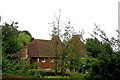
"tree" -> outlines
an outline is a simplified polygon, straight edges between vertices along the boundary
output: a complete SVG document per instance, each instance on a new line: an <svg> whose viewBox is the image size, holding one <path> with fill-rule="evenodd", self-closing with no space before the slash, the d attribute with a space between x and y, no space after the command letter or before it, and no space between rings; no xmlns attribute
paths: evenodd
<svg viewBox="0 0 120 80"><path fill-rule="evenodd" d="M10 54L12 54L16 52L17 50L18 52L18 48L16 47L17 41L17 37L20 32L16 29L19 27L16 25L19 23L15 22L10 23L12 24L4 23L2 26L2 49L3 53Z"/></svg>
<svg viewBox="0 0 120 80"><path fill-rule="evenodd" d="M7 57L12 58L12 55L8 54L9 55L3 55L2 59L3 58L2 62L3 60L2 68L3 74L6 73L17 75L26 75L29 69L31 69L31 67L29 63L30 58L29 60L29 58L25 60L18 61L18 62L15 60L7 59L9 58Z"/></svg>
<svg viewBox="0 0 120 80"><path fill-rule="evenodd" d="M30 36L31 38L31 42L32 41L34 40L34 36L33 38L32 35L29 33L30 32L25 30L23 31L22 32Z"/></svg>
<svg viewBox="0 0 120 80"><path fill-rule="evenodd" d="M61 43L62 48L60 52L59 50L60 50L58 43L59 45L59 40L56 39L54 42L54 45L56 45L56 47L54 47L55 51L55 55L56 59L58 58L60 62L57 62L56 60L55 65L55 70L57 75L57 70L60 69L61 71L61 75L65 69L69 68L68 65L69 67L69 63L71 66L71 63L68 62L72 61L72 58L70 57L74 57L72 55L72 53L76 53L76 55L73 60L74 61L77 63L72 65L75 66L77 66L79 60L78 56L79 57L78 55L83 51L84 53L85 51L81 48L83 48L83 44L80 40L81 37L82 39L82 35L83 33L79 31L79 33L78 33L76 38L75 39L71 41L72 36L75 35L74 29L71 25L71 22L69 21L65 21L67 22L62 23L60 19L60 13L61 13L59 10L59 15L58 17L55 15L56 20L52 22L52 26L50 27L54 28L52 30L52 34L53 38L55 36L62 40L62 45ZM69 48L69 47L71 43L74 44L76 42L76 44L72 46L70 47L72 48ZM83 56L82 54L84 54L83 52L81 55ZM73 48L72 50L69 49ZM57 53L62 52L59 54ZM75 41L77 40L77 42ZM81 49L82 51L80 51ZM69 56L70 54L71 56ZM85 56L87 56L86 54Z"/></svg>
<svg viewBox="0 0 120 80"><path fill-rule="evenodd" d="M113 50L113 48L109 45L111 44L109 44L105 42L105 43L102 44L102 48L103 47L105 52L103 52L110 55L114 53Z"/></svg>
<svg viewBox="0 0 120 80"><path fill-rule="evenodd" d="M114 80L120 79L119 78L120 72L119 74L120 70L120 66L119 68L120 64L119 61L120 59L117 57L120 57L119 53L118 55L113 55L113 56L102 53L100 54L99 54L96 61L92 61L94 62L91 64L89 71L90 69L89 74L87 78L92 79L98 79L111 80L109 79Z"/></svg>
<svg viewBox="0 0 120 80"><path fill-rule="evenodd" d="M27 34L24 32L22 32L18 35L17 40L17 44L20 50L23 46L23 42L26 42L27 44L31 42L31 37Z"/></svg>
<svg viewBox="0 0 120 80"><path fill-rule="evenodd" d="M95 26L94 30L93 30L94 35L93 34L90 34L91 36L95 38L96 36L102 39L102 43L106 43L109 44L111 48L113 48L114 52L118 52L119 51L120 44L117 44L120 43L120 40L116 39L115 37L108 38L105 32L98 27L98 25L94 24ZM120 32L118 30L116 30L118 32L118 34L120 34ZM95 35L95 36L94 36Z"/></svg>
<svg viewBox="0 0 120 80"><path fill-rule="evenodd" d="M108 80L112 79L110 80L115 80L119 79L120 73L119 74L120 70L120 62L119 64L120 58L119 59L120 55L120 54L119 52L115 53L117 52L115 51L119 51L117 47L118 45L117 43L120 41L118 40L113 37L110 39L106 36L105 32L102 30L95 24L96 28L95 27L94 33L96 36L101 38L102 40L102 46L103 50L102 48L103 51L97 55L96 60L97 61L91 61L94 62L90 65L92 66L89 66L89 73L87 78L92 79L101 79ZM86 63L88 64L91 62ZM114 48L114 52L113 50Z"/></svg>
<svg viewBox="0 0 120 80"><path fill-rule="evenodd" d="M54 46L55 54L56 59L60 59L59 60L55 62L55 71L57 75L57 70L60 69L61 69L61 75L63 73L64 67L66 63L67 62L63 62L67 60L65 59L67 54L67 51L64 49L66 49L65 46L66 48L67 42L70 38L70 37L72 34L70 32L72 27L70 25L70 21L69 21L65 23L63 23L65 24L61 26L61 24L64 24L60 22L62 21L60 20L61 16L61 10L59 10L59 14L57 17L55 14L55 18L56 20L51 23L52 25L51 24L52 30L52 38L53 38L56 37L56 39L53 39L55 40L51 39L53 40L53 47L54 45L55 47ZM62 34L62 30L61 27L65 27L65 28ZM63 40L63 45L61 41L61 40ZM62 47L60 50L60 45ZM63 47L64 45L65 47ZM60 61L62 62L59 62ZM59 66L61 67L58 67Z"/></svg>
<svg viewBox="0 0 120 80"><path fill-rule="evenodd" d="M58 38L60 37L60 20L61 10L59 8L59 14L58 18L55 14L56 21L53 21L51 24L53 25L51 27L53 28L52 33L52 37L55 38L53 37ZM57 61L58 57L58 45L59 43L57 39L54 39L53 42L53 47L55 51L55 60L56 58L55 65L55 72L57 76L58 68L58 59Z"/></svg>
<svg viewBox="0 0 120 80"><path fill-rule="evenodd" d="M31 38L32 38L30 33L27 31L20 31L16 28L18 28L17 24L19 23L17 22L12 22L11 24L5 23L1 26L2 30L2 49L3 53L8 54L14 54L15 53L23 47L23 42L26 41L28 45L29 42L31 42Z"/></svg>
<svg viewBox="0 0 120 80"><path fill-rule="evenodd" d="M89 38L88 40L87 38L86 44L86 48L89 53L88 55L90 55L95 58L95 57L99 56L97 55L103 51L102 45L98 39L96 38L92 39L94 38Z"/></svg>
<svg viewBox="0 0 120 80"><path fill-rule="evenodd" d="M69 39L69 44L67 49L68 51L68 52L67 58L69 58L70 64L69 63L70 68L69 66L70 70L76 69L75 70L75 71L78 70L79 66L78 66L80 63L80 59L83 58L87 58L87 55L85 51L83 42L81 41L79 35L73 35L72 39L70 41Z"/></svg>
<svg viewBox="0 0 120 80"><path fill-rule="evenodd" d="M3 62L2 67L3 74L4 73L16 74L17 73L18 75L22 75L26 74L27 70L28 71L29 68L30 70L30 64L28 64L29 59L24 60L26 61L22 61L16 62L20 59L18 58L15 60L13 60L12 55L22 48L23 46L23 42L26 42L27 44L31 41L31 37L28 35L32 35L29 33L30 34L24 32L29 32L27 31L23 32L18 30L17 28L18 28L17 24L19 23L15 22L12 22L11 24L5 23L0 27L0 30L2 27L2 54L3 52L2 57L2 64Z"/></svg>

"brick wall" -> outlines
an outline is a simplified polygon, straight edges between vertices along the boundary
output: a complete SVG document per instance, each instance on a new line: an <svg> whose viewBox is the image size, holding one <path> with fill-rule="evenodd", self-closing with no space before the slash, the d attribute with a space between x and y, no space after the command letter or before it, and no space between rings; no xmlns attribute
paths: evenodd
<svg viewBox="0 0 120 80"><path fill-rule="evenodd" d="M51 58L45 58L45 62L42 62L43 58L42 57L40 58L39 59L39 67L44 69L45 68L49 68L54 69L55 62L51 62ZM36 62L37 62L37 60L38 58L33 58L30 60L30 64L32 64Z"/></svg>

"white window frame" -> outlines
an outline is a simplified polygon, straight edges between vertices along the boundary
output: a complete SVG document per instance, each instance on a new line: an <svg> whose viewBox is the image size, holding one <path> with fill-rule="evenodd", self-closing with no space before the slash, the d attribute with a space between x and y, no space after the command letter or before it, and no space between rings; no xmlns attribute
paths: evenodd
<svg viewBox="0 0 120 80"><path fill-rule="evenodd" d="M39 58L37 58L37 62L39 63Z"/></svg>
<svg viewBox="0 0 120 80"><path fill-rule="evenodd" d="M42 62L45 62L45 57L43 57L42 60Z"/></svg>

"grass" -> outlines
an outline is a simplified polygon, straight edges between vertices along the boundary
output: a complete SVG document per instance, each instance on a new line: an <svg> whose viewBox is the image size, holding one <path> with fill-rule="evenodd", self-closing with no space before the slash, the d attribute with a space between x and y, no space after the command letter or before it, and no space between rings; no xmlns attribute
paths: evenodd
<svg viewBox="0 0 120 80"><path fill-rule="evenodd" d="M67 73L70 74L70 78L74 78L78 80L79 79L85 80L85 78L86 74L79 73L74 71L71 71Z"/></svg>

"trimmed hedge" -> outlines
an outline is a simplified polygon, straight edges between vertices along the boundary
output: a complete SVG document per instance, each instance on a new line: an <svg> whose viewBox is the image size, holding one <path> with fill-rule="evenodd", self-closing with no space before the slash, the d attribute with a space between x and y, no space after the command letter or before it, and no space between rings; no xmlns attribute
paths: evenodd
<svg viewBox="0 0 120 80"><path fill-rule="evenodd" d="M30 80L28 79L32 80L36 79L34 80L40 80L38 79L42 80L41 79L43 80L48 79L46 80L50 79L55 80L53 79L57 80L56 79L58 80L61 79L59 80L64 79L65 80L71 78L68 76L71 76L67 73L63 73L63 75L59 74L61 73L59 71L57 76L55 75L55 71L53 70L54 71L48 70L35 69L31 69L29 70L24 74L18 75L8 74L4 74L4 75L3 79L7 80L6 79L8 80L11 79L9 80L13 79L14 80L23 79Z"/></svg>
<svg viewBox="0 0 120 80"><path fill-rule="evenodd" d="M56 76L55 71L56 70L48 70L36 69L31 69L30 71L29 69L26 75L29 76L37 77L41 78L47 76ZM67 76L69 76L69 74L64 72L62 75L60 74L62 73L58 72L58 76L62 76L62 77Z"/></svg>
<svg viewBox="0 0 120 80"><path fill-rule="evenodd" d="M21 79L25 80L29 80L32 79L30 80L40 79L38 78L27 76L21 76L9 74L3 74L2 76L2 80L23 80Z"/></svg>

